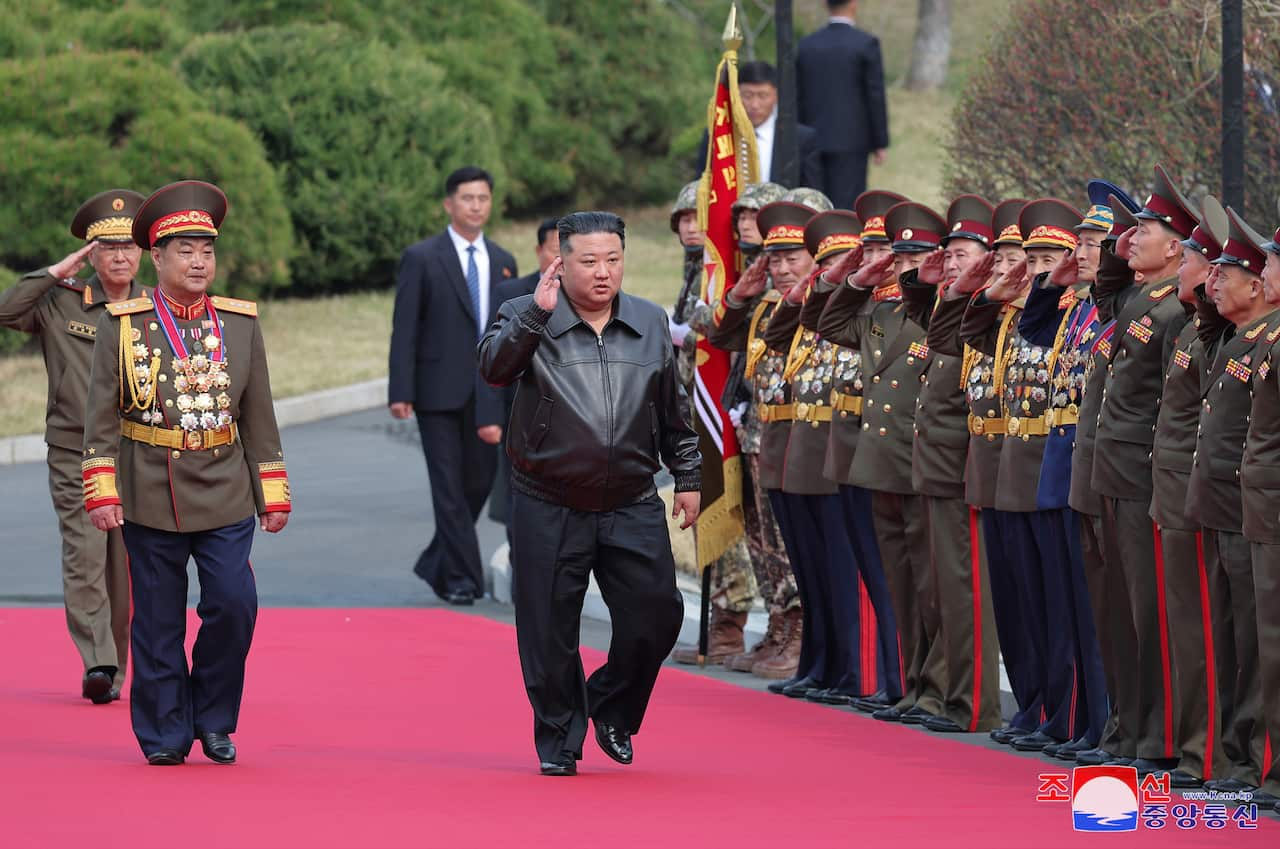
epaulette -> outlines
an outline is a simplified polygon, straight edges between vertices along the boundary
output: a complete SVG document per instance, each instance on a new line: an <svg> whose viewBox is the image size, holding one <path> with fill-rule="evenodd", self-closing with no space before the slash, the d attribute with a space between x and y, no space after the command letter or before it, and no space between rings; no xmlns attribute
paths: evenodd
<svg viewBox="0 0 1280 849"><path fill-rule="evenodd" d="M1266 339L1267 342L1272 343L1276 342L1280 337L1280 326L1278 326L1273 330L1267 334Z"/></svg>
<svg viewBox="0 0 1280 849"><path fill-rule="evenodd" d="M1060 297L1058 304L1058 310L1065 310L1070 308L1075 303L1077 296L1074 289L1067 289Z"/></svg>
<svg viewBox="0 0 1280 849"><path fill-rule="evenodd" d="M1267 326L1266 322L1263 322L1245 333L1245 339L1250 342L1256 341L1259 336L1265 331Z"/></svg>
<svg viewBox="0 0 1280 849"><path fill-rule="evenodd" d="M107 311L113 316L118 317L124 315L129 315L152 310L154 307L154 302L148 298L144 298L140 297L123 301L110 303L106 304Z"/></svg>
<svg viewBox="0 0 1280 849"><path fill-rule="evenodd" d="M76 278L58 279L58 285L76 292L82 292L86 291L88 287L86 286L84 281Z"/></svg>
<svg viewBox="0 0 1280 849"><path fill-rule="evenodd" d="M255 317L259 314L256 302L220 296L212 296L211 301L216 309L223 310L234 313Z"/></svg>
<svg viewBox="0 0 1280 849"><path fill-rule="evenodd" d="M1161 300L1177 289L1174 285L1166 285L1150 292L1149 295L1150 299L1157 301Z"/></svg>

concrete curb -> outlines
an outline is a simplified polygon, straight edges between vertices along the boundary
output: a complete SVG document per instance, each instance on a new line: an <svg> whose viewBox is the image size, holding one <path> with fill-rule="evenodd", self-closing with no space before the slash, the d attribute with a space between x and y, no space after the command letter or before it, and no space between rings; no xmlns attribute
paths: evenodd
<svg viewBox="0 0 1280 849"><path fill-rule="evenodd" d="M274 405L277 421L281 428L302 424L386 405L388 380L384 377L345 386L277 400ZM43 462L46 458L46 446L42 434L34 434L0 438L0 466L31 462Z"/></svg>

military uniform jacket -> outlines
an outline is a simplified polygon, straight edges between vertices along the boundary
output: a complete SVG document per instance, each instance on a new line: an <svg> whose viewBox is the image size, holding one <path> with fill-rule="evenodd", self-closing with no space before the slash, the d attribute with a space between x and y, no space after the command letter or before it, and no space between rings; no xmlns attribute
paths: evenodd
<svg viewBox="0 0 1280 849"><path fill-rule="evenodd" d="M84 280L73 279L61 281L44 269L26 274L12 287L0 295L0 326L39 335L48 379L45 442L50 445L76 451L82 450L88 383L97 324L107 302L107 296L96 274ZM149 293L135 282L131 283L129 299L144 298Z"/></svg>
<svg viewBox="0 0 1280 849"><path fill-rule="evenodd" d="M1104 319L1100 308L1096 326L1097 336L1088 343L1082 343L1084 383L1071 461L1070 489L1067 503L1076 511L1089 516L1100 516L1103 508L1101 497L1092 487L1092 474L1095 438L1107 373L1105 365L1109 359L1115 320Z"/></svg>
<svg viewBox="0 0 1280 849"><path fill-rule="evenodd" d="M787 353L784 377L790 384L791 397L795 405L795 417L791 424L783 467L783 492L810 495L835 494L837 484L824 476L823 471L831 426L830 398L835 365L835 346L819 338L815 332L800 326L801 306L782 301L764 336L770 351Z"/></svg>
<svg viewBox="0 0 1280 849"><path fill-rule="evenodd" d="M1186 517L1185 510L1204 392L1212 362L1226 324L1209 305L1194 318L1188 315L1185 325L1178 333L1167 368L1157 421L1152 456L1152 474L1153 490L1150 516L1162 527L1187 531L1199 530L1200 525Z"/></svg>
<svg viewBox="0 0 1280 849"><path fill-rule="evenodd" d="M980 292L969 302L961 328L961 338L974 348L994 355L995 400L999 401L1005 429L996 481L995 509L1011 512L1031 512L1037 510L1037 498L1046 434L1035 430L1036 423L1043 423L1049 407L1048 389L1051 349L1029 343L1017 330L1022 308L989 301Z"/></svg>
<svg viewBox="0 0 1280 849"><path fill-rule="evenodd" d="M1086 363L1098 338L1101 322L1088 283L1065 289L1048 285L1046 274L1031 290L1019 322L1019 333L1030 342L1050 348L1049 387L1051 418L1045 444L1037 493L1037 508L1043 510L1067 508L1072 484L1073 455L1086 381Z"/></svg>
<svg viewBox="0 0 1280 849"><path fill-rule="evenodd" d="M835 351L831 388L832 421L829 430L827 448L822 470L824 477L838 484L849 484L852 476L852 466L861 429L861 408L864 383L860 349L832 344ZM804 328L816 332L825 307L836 287L819 281L810 291L801 310L800 323Z"/></svg>
<svg viewBox="0 0 1280 849"><path fill-rule="evenodd" d="M186 369L174 357L153 301L141 300L112 304L99 319L90 384L82 464L87 509L122 503L126 521L165 531L198 532L226 526L260 513L290 511L291 498L272 401L264 344L254 303L215 296L211 299L223 336L215 349L201 345L213 335L214 317L208 312L175 323L187 348ZM122 437L122 428L145 429L149 424L159 438L172 434L182 448ZM191 440L210 439L234 431L233 442L190 450ZM134 399L149 394L138 386L154 388L153 402L139 406ZM225 364L216 370L208 365L220 348Z"/></svg>
<svg viewBox="0 0 1280 849"><path fill-rule="evenodd" d="M1186 517L1206 529L1242 533L1241 462L1249 428L1252 405L1252 385L1253 373L1268 330L1280 325L1280 316L1273 312L1265 317L1238 328L1233 336L1224 342L1217 353L1207 379L1200 416L1200 425L1186 499Z"/></svg>
<svg viewBox="0 0 1280 849"><path fill-rule="evenodd" d="M1186 315L1176 296L1176 279L1171 278L1138 286L1131 279L1112 278L1101 270L1095 292L1102 312L1116 315L1105 389L1098 420L1091 485L1101 496L1146 501L1153 494L1150 467L1159 402L1166 364L1172 355L1174 343Z"/></svg>
<svg viewBox="0 0 1280 849"><path fill-rule="evenodd" d="M1280 419L1280 322L1272 315L1272 326L1264 335L1263 340L1255 351L1252 384L1252 399L1240 476L1244 535L1252 542L1280 545L1280 427L1276 427Z"/></svg>
<svg viewBox="0 0 1280 849"><path fill-rule="evenodd" d="M762 422L758 414L762 405L781 405L789 403L789 386L783 379L786 355L768 350L763 335L780 300L779 292L771 289L744 304L733 301L729 292L723 295L715 310L714 325L708 336L710 343L724 350L746 352L746 378L751 381L754 404L743 418L743 435L747 437L739 446L744 453L756 453L760 456L758 485L764 489L782 489L782 469L790 428L790 421Z"/></svg>
<svg viewBox="0 0 1280 849"><path fill-rule="evenodd" d="M832 343L861 349L864 374L862 434L856 448L850 484L869 489L907 495L915 493L911 480L911 462L916 404L922 377L929 367L930 355L923 326L909 318L907 306L898 299L896 283L873 291L841 285L826 304L819 327L822 337Z"/></svg>
<svg viewBox="0 0 1280 849"><path fill-rule="evenodd" d="M964 476L969 443L967 402L960 380L962 345L959 340L959 326L964 314L966 299L940 300L935 286L918 283L914 271L904 275L903 292L910 314L922 316L920 322L926 329L926 344L930 352L928 370L922 375L915 415L915 437L912 456L912 484L918 493L935 497L962 499L965 494Z"/></svg>

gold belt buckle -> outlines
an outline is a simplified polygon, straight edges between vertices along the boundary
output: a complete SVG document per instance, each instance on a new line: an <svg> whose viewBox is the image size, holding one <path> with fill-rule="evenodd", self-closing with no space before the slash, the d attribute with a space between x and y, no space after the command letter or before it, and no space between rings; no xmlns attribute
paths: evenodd
<svg viewBox="0 0 1280 849"><path fill-rule="evenodd" d="M1009 417L1007 430L1010 435L1017 436L1021 428L1021 423L1019 417Z"/></svg>
<svg viewBox="0 0 1280 849"><path fill-rule="evenodd" d="M188 431L186 435L186 444L187 450L200 450L202 446L202 436L200 432L196 431Z"/></svg>
<svg viewBox="0 0 1280 849"><path fill-rule="evenodd" d="M985 430L985 423L982 417L975 417L973 423L973 430L976 435L982 435Z"/></svg>

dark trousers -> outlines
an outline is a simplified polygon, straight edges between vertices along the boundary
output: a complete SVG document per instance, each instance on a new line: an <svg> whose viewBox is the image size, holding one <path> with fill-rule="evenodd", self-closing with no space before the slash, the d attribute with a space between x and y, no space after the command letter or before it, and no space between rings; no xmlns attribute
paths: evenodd
<svg viewBox="0 0 1280 849"><path fill-rule="evenodd" d="M1099 637L1100 651L1111 708L1099 746L1109 753L1131 758L1135 757L1137 732L1140 721L1138 714L1139 693L1137 678L1128 671L1137 652L1136 637L1124 574L1119 567L1118 554L1108 549L1101 516L1077 513L1083 566L1094 616L1095 630Z"/></svg>
<svg viewBox="0 0 1280 849"><path fill-rule="evenodd" d="M875 534L870 491L859 487L841 485L839 489L843 513L843 524L855 556L859 575L874 612L876 652L876 667L879 686L895 702L903 697L903 679L898 640L898 632L888 583ZM865 626L862 633L869 634Z"/></svg>
<svg viewBox="0 0 1280 849"><path fill-rule="evenodd" d="M960 499L922 496L926 510L929 554L936 583L940 626L937 644L945 660L945 681L943 714L968 732L989 730L1000 726L998 648L992 611L990 583L981 566L976 510Z"/></svg>
<svg viewBox="0 0 1280 849"><path fill-rule="evenodd" d="M1217 563L1209 584L1210 599L1213 609L1214 645L1217 656L1219 702L1221 706L1222 754L1228 762L1223 778L1235 778L1252 786L1261 785L1267 731L1262 716L1259 633L1250 543L1239 533L1205 529L1206 544L1214 547ZM1275 651L1277 646L1267 645L1267 652ZM1280 741L1272 741L1274 748Z"/></svg>
<svg viewBox="0 0 1280 849"><path fill-rule="evenodd" d="M823 555L820 547L815 544L816 538L812 526L799 502L800 496L785 493L780 490L768 490L769 498L798 588L803 613L800 655L796 674L796 678L809 678L815 683L825 683L828 645L824 636L831 630L825 619L826 606L821 602L822 590L817 565Z"/></svg>
<svg viewBox="0 0 1280 849"><path fill-rule="evenodd" d="M580 759L588 716L633 734L638 732L662 662L674 647L683 619L683 600L675 585L675 569L663 502L656 495L613 511L583 512L545 502L517 492L513 499L513 533L517 578L513 584L518 646L524 683L534 714L534 740L540 761L553 761L566 752ZM582 604L593 571L610 616L613 631L607 661L586 680L578 651Z"/></svg>
<svg viewBox="0 0 1280 849"><path fill-rule="evenodd" d="M1004 666L1018 710L1010 720L1011 726L1030 733L1038 727L1042 718L1044 694L1040 673L1043 650L1041 644L1033 635L1032 624L1036 616L1027 574L1031 564L1024 564L1009 547L1007 540L1015 531L1012 525L1015 514L984 507L981 515L994 619Z"/></svg>
<svg viewBox="0 0 1280 849"><path fill-rule="evenodd" d="M1175 714L1177 722L1175 742L1180 752L1179 770L1205 780L1222 777L1226 764L1220 743L1222 732L1217 692L1218 671L1214 656L1215 644L1210 588L1211 576L1221 573L1216 567L1216 549L1206 546L1204 534L1198 531L1160 527L1170 622L1177 624L1169 630L1173 657Z"/></svg>
<svg viewBox="0 0 1280 849"><path fill-rule="evenodd" d="M837 209L853 209L855 199L866 189L868 152L864 151L841 151L820 153L823 176L823 187L813 187L822 189Z"/></svg>
<svg viewBox="0 0 1280 849"><path fill-rule="evenodd" d="M799 534L805 536L813 551L812 570L816 590L813 602L807 609L821 608L821 620L826 630L814 636L824 644L826 663L819 680L822 685L853 696L864 695L861 679L858 564L848 535L843 532L843 511L839 495L784 495L791 503L793 520Z"/></svg>
<svg viewBox="0 0 1280 849"><path fill-rule="evenodd" d="M133 677L130 700L133 729L144 754L166 748L188 753L195 735L204 732L233 733L236 729L244 683L245 665L257 615L256 585L249 561L256 519L252 516L236 524L204 532L175 533L126 522L122 531L129 556L133 603L132 640ZM186 631L187 563L194 557L201 593L197 610L201 623L188 668L184 644Z"/></svg>
<svg viewBox="0 0 1280 849"><path fill-rule="evenodd" d="M482 442L476 434L475 402L471 399L462 410L442 412L418 412L417 416L431 489L435 534L414 567L414 572L428 582L439 597L453 592L472 592L478 596L484 593L485 581L475 524L489 495L493 483L497 460L496 447Z"/></svg>
<svg viewBox="0 0 1280 849"><path fill-rule="evenodd" d="M1076 695L1075 736L1086 741L1092 749L1100 744L1110 713L1110 702L1092 608L1092 602L1084 571L1082 542L1077 513L1069 509L1049 511L1061 545L1068 554L1067 564L1070 587L1069 600L1077 676Z"/></svg>
<svg viewBox="0 0 1280 849"><path fill-rule="evenodd" d="M1137 649L1122 665L1121 674L1136 678L1137 698L1136 757L1148 759L1172 759L1178 755L1174 739L1173 669L1162 558L1157 555L1159 543L1158 532L1150 516L1150 499L1140 500L1103 497L1103 516L1104 544L1111 563L1118 563L1126 585Z"/></svg>

